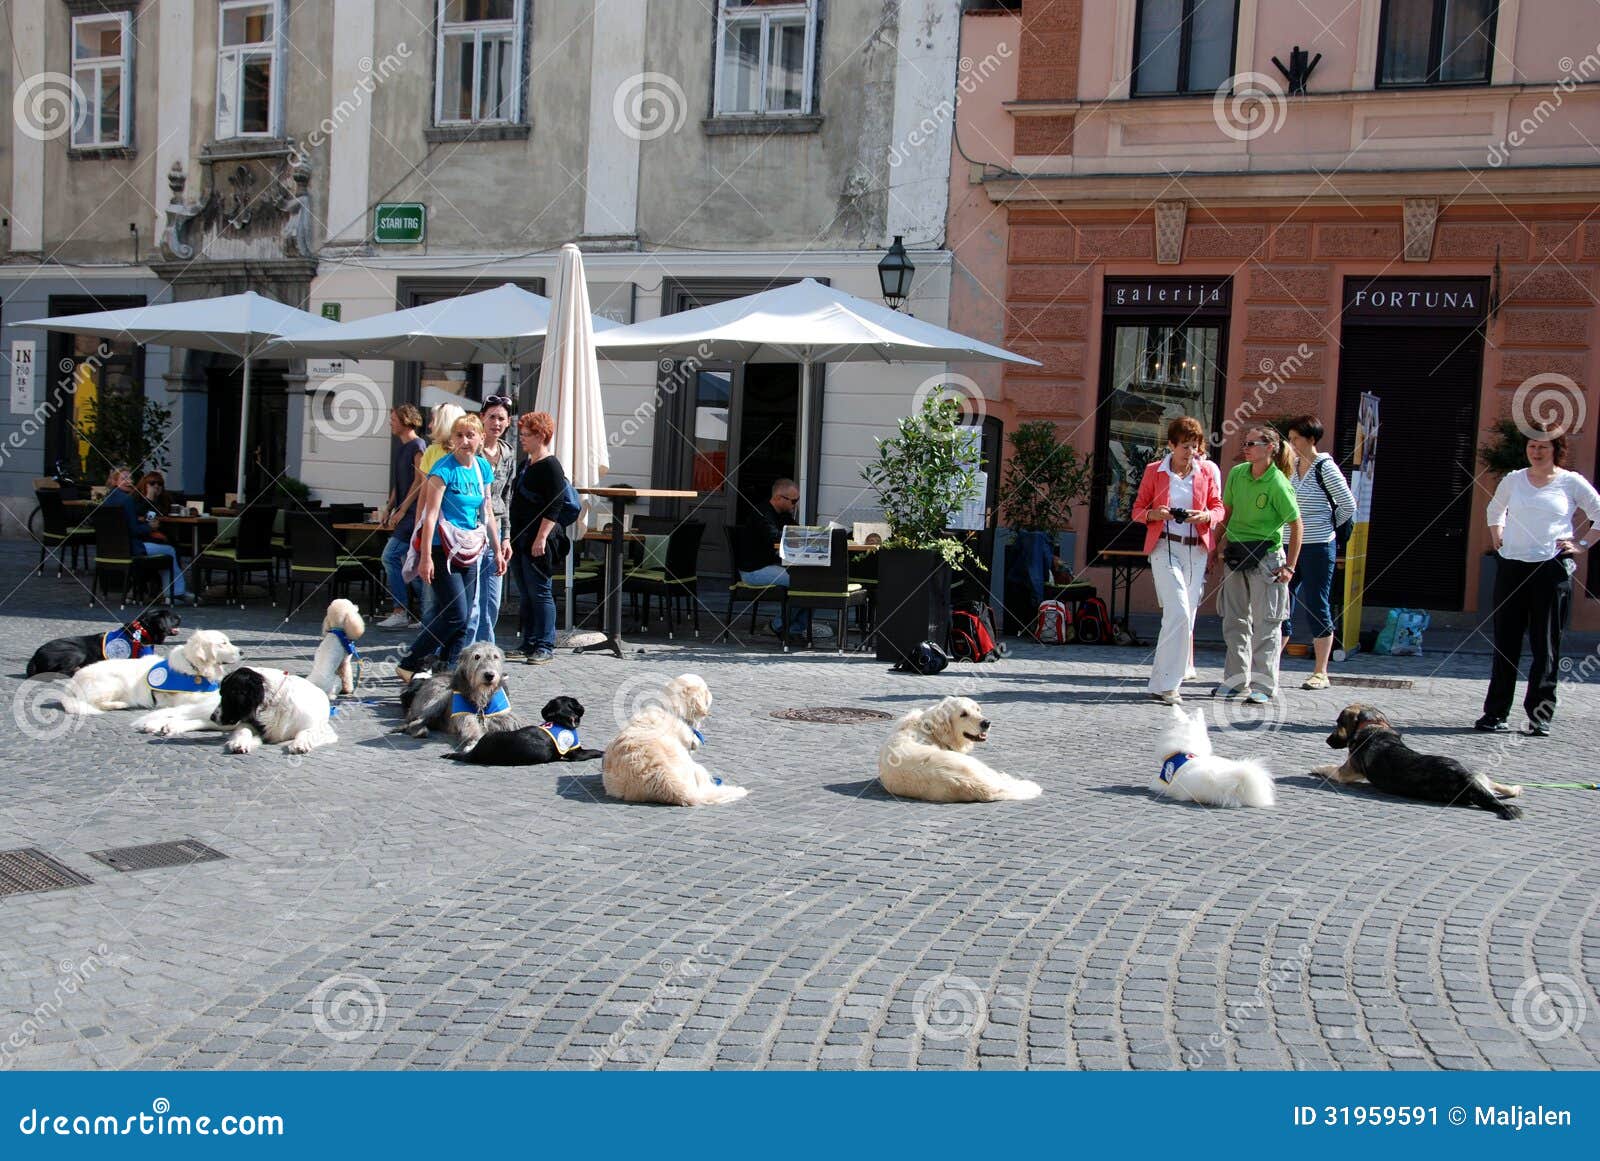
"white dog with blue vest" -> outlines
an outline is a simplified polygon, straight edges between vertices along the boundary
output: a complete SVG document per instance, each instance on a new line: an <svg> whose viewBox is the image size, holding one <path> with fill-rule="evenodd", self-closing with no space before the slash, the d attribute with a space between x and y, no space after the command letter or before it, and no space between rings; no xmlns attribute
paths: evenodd
<svg viewBox="0 0 1600 1161"><path fill-rule="evenodd" d="M136 721L138 727L156 715L176 711L181 715L190 710L207 718L216 706L221 678L227 667L239 663L240 652L223 632L199 629L164 658L152 653L138 658L108 659L81 668L62 688L61 703L66 712L87 715L122 709L149 709L156 712Z"/></svg>
<svg viewBox="0 0 1600 1161"><path fill-rule="evenodd" d="M1235 761L1218 756L1213 752L1202 711L1187 712L1174 705L1158 746L1161 764L1151 783L1151 790L1159 796L1210 806L1271 808L1276 801L1271 773L1259 763Z"/></svg>

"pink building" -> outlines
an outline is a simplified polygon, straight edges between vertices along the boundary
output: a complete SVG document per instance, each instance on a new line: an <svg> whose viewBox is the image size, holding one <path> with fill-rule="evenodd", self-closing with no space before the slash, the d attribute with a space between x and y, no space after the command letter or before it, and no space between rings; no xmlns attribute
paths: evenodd
<svg viewBox="0 0 1600 1161"><path fill-rule="evenodd" d="M1242 422L1316 412L1331 432L1323 447L1348 464L1360 394L1380 396L1383 426L1369 558L1368 604L1477 610L1485 507L1495 483L1476 458L1499 418L1561 415L1577 427L1568 467L1596 476L1594 336L1600 299L1600 9L1584 0L1357 0L1341 8L1244 0L1021 0L966 14L948 243L955 255L951 323L1039 359L1044 366L974 373L1007 426L1040 417L1056 420L1101 468L1095 494L1078 525L1080 565L1101 549L1134 543L1127 513L1144 463L1162 451L1166 419L1191 413L1214 431L1223 464L1235 463ZM1573 625L1600 628L1600 599L1578 593ZM1589 593L1600 593L1600 553L1579 569Z"/></svg>

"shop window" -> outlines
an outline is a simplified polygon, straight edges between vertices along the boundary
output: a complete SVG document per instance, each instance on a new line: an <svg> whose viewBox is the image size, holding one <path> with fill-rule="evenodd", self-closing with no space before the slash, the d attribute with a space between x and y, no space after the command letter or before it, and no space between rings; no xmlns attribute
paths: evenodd
<svg viewBox="0 0 1600 1161"><path fill-rule="evenodd" d="M444 126L518 123L522 118L523 27L526 0L439 0L436 87L435 125Z"/></svg>
<svg viewBox="0 0 1600 1161"><path fill-rule="evenodd" d="M716 115L802 115L811 113L817 34L817 0L720 0L714 104Z"/></svg>
<svg viewBox="0 0 1600 1161"><path fill-rule="evenodd" d="M1385 0L1380 33L1378 83L1383 86L1485 84L1490 81L1498 0Z"/></svg>
<svg viewBox="0 0 1600 1161"><path fill-rule="evenodd" d="M278 135L281 82L281 21L280 0L253 2L223 2L220 9L217 79L216 138L271 137Z"/></svg>
<svg viewBox="0 0 1600 1161"><path fill-rule="evenodd" d="M71 135L71 146L80 149L123 147L130 143L130 124L128 103L132 57L131 13L122 13L75 17L72 22L73 121Z"/></svg>
<svg viewBox="0 0 1600 1161"><path fill-rule="evenodd" d="M1132 91L1135 96L1214 93L1233 75L1237 10L1237 0L1139 0L1136 18Z"/></svg>

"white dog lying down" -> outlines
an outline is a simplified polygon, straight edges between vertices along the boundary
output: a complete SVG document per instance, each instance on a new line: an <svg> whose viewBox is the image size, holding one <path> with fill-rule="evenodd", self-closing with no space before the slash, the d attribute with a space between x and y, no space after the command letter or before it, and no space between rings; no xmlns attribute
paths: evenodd
<svg viewBox="0 0 1600 1161"><path fill-rule="evenodd" d="M1214 755L1202 711L1196 710L1187 715L1181 707L1174 706L1157 750L1161 764L1150 785L1156 795L1210 806L1271 808L1276 801L1271 774L1259 763L1234 761Z"/></svg>
<svg viewBox="0 0 1600 1161"><path fill-rule="evenodd" d="M688 673L671 680L664 688L661 706L649 706L634 716L603 752L602 777L606 794L631 802L652 802L684 806L719 804L736 801L749 793L745 787L728 785L696 762L690 754L702 744L697 727L709 716L713 698L703 678Z"/></svg>
<svg viewBox="0 0 1600 1161"><path fill-rule="evenodd" d="M964 697L947 697L927 711L913 711L902 718L879 754L879 780L886 790L895 796L944 803L1033 799L1043 793L1038 784L996 771L968 754L976 743L986 740L990 724L975 701Z"/></svg>
<svg viewBox="0 0 1600 1161"><path fill-rule="evenodd" d="M230 753L253 753L263 740L270 744L285 743L286 753L303 754L316 747L338 742L330 723L330 703L327 694L309 680L279 669L240 667L223 678L219 691L220 703L209 719L214 727L234 729L223 748Z"/></svg>
<svg viewBox="0 0 1600 1161"><path fill-rule="evenodd" d="M217 704L217 692L225 667L238 663L241 653L222 632L199 629L163 659L153 654L135 659L114 659L97 662L81 669L62 687L61 704L68 713L91 714L120 709L154 709L156 714L193 707L207 717ZM145 715L136 725L154 715Z"/></svg>

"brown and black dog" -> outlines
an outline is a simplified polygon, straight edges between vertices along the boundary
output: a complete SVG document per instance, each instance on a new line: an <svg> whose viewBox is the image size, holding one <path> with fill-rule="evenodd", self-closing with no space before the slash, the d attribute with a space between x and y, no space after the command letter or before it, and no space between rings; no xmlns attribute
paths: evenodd
<svg viewBox="0 0 1600 1161"><path fill-rule="evenodd" d="M1466 805L1489 811L1507 820L1523 817L1521 809L1501 799L1521 795L1521 786L1503 786L1482 775L1476 775L1453 758L1421 754L1408 747L1380 709L1355 702L1340 712L1335 729L1326 740L1329 747L1348 750L1345 762L1340 767L1321 767L1313 771L1344 785L1367 781L1381 791L1403 797L1454 805Z"/></svg>

